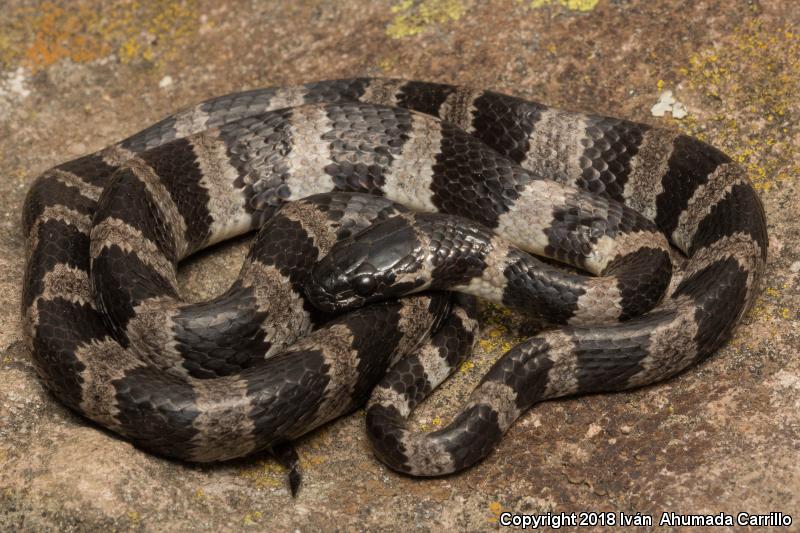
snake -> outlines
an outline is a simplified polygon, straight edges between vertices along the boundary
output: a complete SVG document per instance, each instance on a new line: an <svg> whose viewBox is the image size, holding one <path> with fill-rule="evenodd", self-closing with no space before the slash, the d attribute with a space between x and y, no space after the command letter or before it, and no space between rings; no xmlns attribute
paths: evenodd
<svg viewBox="0 0 800 533"><path fill-rule="evenodd" d="M23 328L36 370L45 387L66 407L152 453L194 462L221 461L269 450L295 467L294 439L367 403L366 429L376 456L391 469L415 476L437 476L462 470L488 456L514 421L538 402L557 397L634 388L664 380L709 357L727 341L755 299L766 262L768 242L764 209L744 169L717 148L685 134L619 118L561 110L519 97L464 86L386 78L350 78L233 93L190 106L113 145L45 171L31 184L21 213L27 242L22 304ZM461 364L477 338L476 296L533 315L551 325L499 357L451 423L433 432L415 431L407 421L415 408ZM182 300L176 278L178 262L221 241L256 230L257 234L237 279L224 294L203 303Z"/></svg>

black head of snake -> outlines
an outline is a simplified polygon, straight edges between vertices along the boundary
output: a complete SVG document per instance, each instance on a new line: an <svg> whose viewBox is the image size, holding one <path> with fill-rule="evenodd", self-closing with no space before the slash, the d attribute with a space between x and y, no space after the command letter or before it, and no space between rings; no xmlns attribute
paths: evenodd
<svg viewBox="0 0 800 533"><path fill-rule="evenodd" d="M620 312L613 321L639 316L653 308L661 298L670 280L672 267L668 252L658 241L615 257L595 278L572 273L539 260L496 235L480 224L465 218L432 213L405 213L374 223L359 233L339 242L315 265L305 290L308 297L317 308L330 312L354 309L370 303L399 297L429 289L458 291L487 299L555 324L581 323L584 318L576 313L576 294L595 291L595 304L620 307ZM613 302L611 294L618 286L638 295L636 299ZM596 315L585 319L589 323L602 324L605 317ZM502 271L489 265L502 263Z"/></svg>
<svg viewBox="0 0 800 533"><path fill-rule="evenodd" d="M22 310L26 338L40 379L62 403L149 451L190 461L219 461L270 449L294 468L291 440L369 401L366 426L377 456L393 469L416 475L439 475L463 469L488 455L514 420L538 401L573 394L631 388L665 379L712 354L728 339L755 297L767 253L766 222L761 204L743 169L715 148L688 136L621 119L562 111L516 97L452 85L391 79L356 78L256 90L217 97L182 111L110 147L45 171L31 186L22 214L28 244ZM440 430L420 434L405 426L410 412L462 362L476 338L475 306L468 297L452 305L436 291L393 300L397 294L442 288L484 297L560 325L517 345L495 363L456 418ZM228 290L208 303L182 301L176 279L177 262L198 250L263 226L240 275ZM334 319L312 308L305 291L326 310L391 297ZM528 255L542 255L593 274L584 277ZM669 243L686 258L682 270L672 271ZM316 261L333 247L335 255L313 270ZM357 235L376 219L381 225Z"/></svg>

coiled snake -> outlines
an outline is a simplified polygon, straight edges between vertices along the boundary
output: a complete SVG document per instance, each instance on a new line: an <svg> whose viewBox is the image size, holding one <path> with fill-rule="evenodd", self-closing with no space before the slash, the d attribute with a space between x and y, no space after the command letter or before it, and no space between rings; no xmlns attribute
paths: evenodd
<svg viewBox="0 0 800 533"><path fill-rule="evenodd" d="M364 403L373 389L366 425L378 457L394 469L415 475L438 475L463 469L487 455L512 423L536 402L565 395L631 388L662 380L711 354L728 339L755 296L767 254L766 222L761 204L742 169L717 149L687 136L619 119L566 112L495 92L425 82L360 78L250 91L215 98L175 114L113 146L48 170L35 181L25 201L23 222L28 244L23 300L24 325L35 365L43 382L64 404L151 452L193 461L218 461L270 448L292 463L291 439ZM406 416L457 366L474 343L476 325L473 302L465 297L451 307L444 292L424 292L397 300L394 296L442 287L479 295L558 324L513 348L493 365L458 416L442 430L418 434L405 427ZM263 226L236 282L216 300L194 304L182 302L176 287L176 265L181 259L216 242ZM550 257L598 275L582 276L533 258L522 250ZM670 285L671 262L668 241L689 259ZM332 319L308 303L303 291L325 312L392 297Z"/></svg>

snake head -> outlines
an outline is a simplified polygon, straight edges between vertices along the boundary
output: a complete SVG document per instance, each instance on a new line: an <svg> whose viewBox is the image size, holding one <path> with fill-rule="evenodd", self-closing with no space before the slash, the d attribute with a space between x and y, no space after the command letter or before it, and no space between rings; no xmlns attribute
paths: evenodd
<svg viewBox="0 0 800 533"><path fill-rule="evenodd" d="M334 245L328 254L316 264L312 271L310 282L306 289L307 296L316 307L327 312L348 310L373 302L397 297L424 289L429 285L422 277L414 274L421 270L425 252L412 226L402 217L392 217Z"/></svg>

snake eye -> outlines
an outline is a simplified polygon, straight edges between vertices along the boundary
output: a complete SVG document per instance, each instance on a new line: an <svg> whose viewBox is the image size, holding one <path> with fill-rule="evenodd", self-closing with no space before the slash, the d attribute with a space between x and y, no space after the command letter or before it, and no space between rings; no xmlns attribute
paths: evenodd
<svg viewBox="0 0 800 533"><path fill-rule="evenodd" d="M365 297L372 295L376 288L377 283L374 277L370 275L366 274L358 275L354 280L354 291L359 295Z"/></svg>

